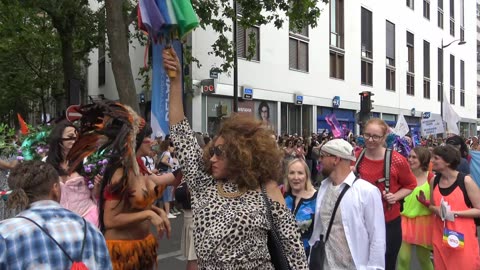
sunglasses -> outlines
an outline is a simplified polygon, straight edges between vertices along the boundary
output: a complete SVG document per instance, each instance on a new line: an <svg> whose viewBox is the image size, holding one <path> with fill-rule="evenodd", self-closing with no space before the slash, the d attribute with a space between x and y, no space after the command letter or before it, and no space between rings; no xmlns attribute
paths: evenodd
<svg viewBox="0 0 480 270"><path fill-rule="evenodd" d="M220 158L223 157L224 153L224 150L222 149L223 145L216 145L218 146L214 146L209 149L209 153L210 157L213 157L215 155Z"/></svg>

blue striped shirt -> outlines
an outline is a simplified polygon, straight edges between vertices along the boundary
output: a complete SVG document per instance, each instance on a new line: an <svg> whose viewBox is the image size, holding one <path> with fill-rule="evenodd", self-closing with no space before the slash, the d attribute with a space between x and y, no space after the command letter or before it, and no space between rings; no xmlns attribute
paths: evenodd
<svg viewBox="0 0 480 270"><path fill-rule="evenodd" d="M84 237L84 221L80 216L64 208L57 202L50 200L43 200L32 203L29 208L19 214L33 220L49 232L49 233L63 248L73 260L83 262L89 270L102 269L112 269L110 258L103 235L91 224L87 221L87 235L82 258L80 258L82 244ZM0 222L0 269L22 270L27 269L57 269L61 270L70 269L72 263L62 251L43 231L30 221L22 218L11 218Z"/></svg>

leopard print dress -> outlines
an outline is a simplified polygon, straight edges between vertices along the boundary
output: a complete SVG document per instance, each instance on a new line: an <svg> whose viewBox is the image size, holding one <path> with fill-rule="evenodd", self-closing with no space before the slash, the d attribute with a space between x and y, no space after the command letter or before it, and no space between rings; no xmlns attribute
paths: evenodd
<svg viewBox="0 0 480 270"><path fill-rule="evenodd" d="M189 125L188 121L185 119L178 124L171 126L170 133L186 180L192 193L192 206L194 221L194 241L200 269L219 270L242 269L274 269L271 261L267 246L267 231L271 229L266 214L266 206L260 191L250 190L238 198L225 198L218 194L215 180L204 171L204 163L202 159L202 151L194 138L194 134ZM298 229L291 213L287 208L272 200L272 213L291 269L308 269L305 253ZM224 186L225 192L233 192L238 191L236 184L226 182Z"/></svg>

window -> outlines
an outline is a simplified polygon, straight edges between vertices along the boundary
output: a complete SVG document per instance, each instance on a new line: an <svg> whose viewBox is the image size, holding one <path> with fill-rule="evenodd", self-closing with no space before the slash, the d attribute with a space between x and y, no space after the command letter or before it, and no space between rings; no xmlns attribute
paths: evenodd
<svg viewBox="0 0 480 270"><path fill-rule="evenodd" d="M345 53L344 48L344 5L343 0L331 0L330 3L330 77L344 80L344 57Z"/></svg>
<svg viewBox="0 0 480 270"><path fill-rule="evenodd" d="M423 14L424 18L428 19L429 21L430 19L430 0L423 0Z"/></svg>
<svg viewBox="0 0 480 270"><path fill-rule="evenodd" d="M260 28L257 26L253 26L248 28L244 28L244 27L237 23L237 32L236 36L237 40L237 57L246 59L251 60L260 61ZM243 12L243 7L237 2L235 2L238 20L240 20L242 16Z"/></svg>
<svg viewBox="0 0 480 270"><path fill-rule="evenodd" d="M465 64L463 60L461 60L460 63L460 106L465 106Z"/></svg>
<svg viewBox="0 0 480 270"><path fill-rule="evenodd" d="M331 0L330 3L330 46L342 49L344 49L344 5L343 0Z"/></svg>
<svg viewBox="0 0 480 270"><path fill-rule="evenodd" d="M362 7L361 14L361 84L366 85L373 86L373 61L372 40L373 36L372 31L372 12Z"/></svg>
<svg viewBox="0 0 480 270"><path fill-rule="evenodd" d="M450 102L451 104L455 104L455 57L452 55L450 55Z"/></svg>
<svg viewBox="0 0 480 270"><path fill-rule="evenodd" d="M246 29L239 25L237 25L237 57L243 58L251 60L260 61L260 28L256 26L251 27ZM255 45L253 48L253 44Z"/></svg>
<svg viewBox="0 0 480 270"><path fill-rule="evenodd" d="M395 91L395 35L395 25L387 20L386 23L386 89Z"/></svg>
<svg viewBox="0 0 480 270"><path fill-rule="evenodd" d="M289 65L290 69L308 72L309 65L308 60L309 53L308 51L309 47L308 30L308 26L307 26L300 30L290 30L289 45Z"/></svg>
<svg viewBox="0 0 480 270"><path fill-rule="evenodd" d="M430 99L430 43L426 41L424 41L423 56L424 54L424 67L423 94L424 98L429 99Z"/></svg>
<svg viewBox="0 0 480 270"><path fill-rule="evenodd" d="M414 7L414 0L406 0L406 3L407 7L411 8L413 11Z"/></svg>
<svg viewBox="0 0 480 270"><path fill-rule="evenodd" d="M409 95L413 95L415 94L414 83L414 35L411 33L407 31L407 49L408 61L407 82L407 94Z"/></svg>
<svg viewBox="0 0 480 270"><path fill-rule="evenodd" d="M438 62L438 66L437 64L438 70L438 86L437 99L440 103L441 102L443 93L443 50L440 48L439 47L437 52Z"/></svg>
<svg viewBox="0 0 480 270"><path fill-rule="evenodd" d="M438 4L437 19L437 24L439 28L443 29L444 22L443 15L444 17L443 6L443 0L438 0Z"/></svg>
<svg viewBox="0 0 480 270"><path fill-rule="evenodd" d="M460 0L460 40L463 41L465 40L464 27L464 0Z"/></svg>
<svg viewBox="0 0 480 270"><path fill-rule="evenodd" d="M454 8L454 0L450 0L450 35L455 36L455 25Z"/></svg>

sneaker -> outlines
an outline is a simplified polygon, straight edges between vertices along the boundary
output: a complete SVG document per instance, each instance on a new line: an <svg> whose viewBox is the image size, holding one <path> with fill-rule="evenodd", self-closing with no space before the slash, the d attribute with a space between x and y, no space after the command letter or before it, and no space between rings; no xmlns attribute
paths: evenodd
<svg viewBox="0 0 480 270"><path fill-rule="evenodd" d="M174 207L175 208L172 208L170 212L174 215L180 215L182 212L178 209Z"/></svg>
<svg viewBox="0 0 480 270"><path fill-rule="evenodd" d="M167 216L169 219L173 219L177 217L176 216L170 213L169 212Z"/></svg>

